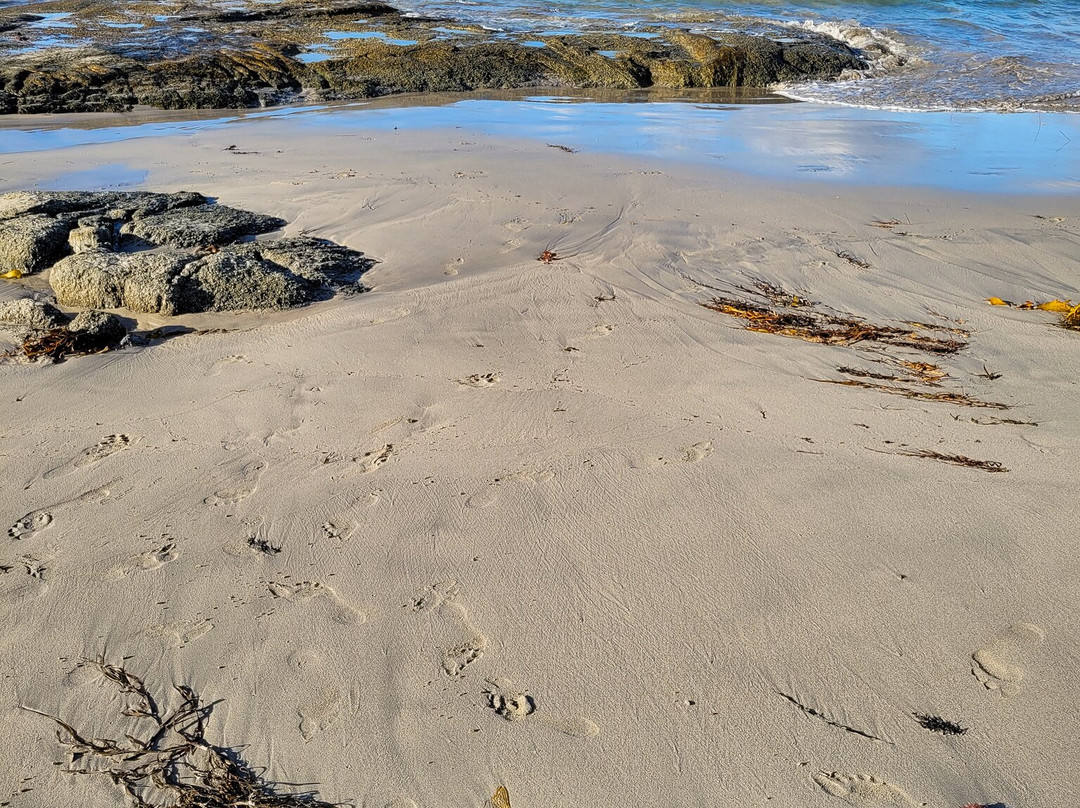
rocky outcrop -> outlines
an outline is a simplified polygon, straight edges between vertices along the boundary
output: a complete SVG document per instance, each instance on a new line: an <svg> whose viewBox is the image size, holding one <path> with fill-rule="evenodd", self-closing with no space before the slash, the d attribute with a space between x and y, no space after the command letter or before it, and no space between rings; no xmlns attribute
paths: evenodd
<svg viewBox="0 0 1080 808"><path fill-rule="evenodd" d="M244 236L257 235L281 228L286 224L285 220L220 205L205 204L197 206L176 208L162 213L136 218L122 226L121 233L132 235L151 243L181 248L190 248L221 245L231 243Z"/></svg>
<svg viewBox="0 0 1080 808"><path fill-rule="evenodd" d="M210 6L154 22L142 40L138 31L108 26L109 3L52 1L38 4L44 10L70 12L71 36L92 44L77 48L27 50L25 43L41 33L12 13L0 8L0 25L14 26L0 40L0 113L115 111L142 104L166 109L255 107L303 98L322 100L361 98L408 91L458 91L543 86L612 89L765 86L782 81L829 78L867 66L856 52L838 41L817 33L788 31L783 41L738 34L711 37L665 27L653 29L648 38L611 34L555 35L492 39L490 33L442 20L408 17L382 3L332 2L249 3L246 7L217 8Z"/></svg>
<svg viewBox="0 0 1080 808"><path fill-rule="evenodd" d="M186 256L150 253L126 253L92 252L68 256L54 265L50 272L49 281L58 301L65 306L110 309L124 307L136 312L175 315L183 312L177 301L176 279L187 264L193 260L193 256Z"/></svg>
<svg viewBox="0 0 1080 808"><path fill-rule="evenodd" d="M198 312L289 308L329 296L340 290L361 291L360 278L374 263L363 254L323 240L308 237L258 241L242 240L284 226L284 220L208 202L199 194L20 192L0 196L0 230L0 243L22 244L22 255L50 256L34 262L34 271L49 268L48 280L61 306L100 309L126 308L134 312L173 315Z"/></svg>
<svg viewBox="0 0 1080 808"><path fill-rule="evenodd" d="M31 214L4 223L0 230L0 274L5 275L11 274L16 277L35 273L48 266L66 251L69 228L65 223L47 215Z"/></svg>

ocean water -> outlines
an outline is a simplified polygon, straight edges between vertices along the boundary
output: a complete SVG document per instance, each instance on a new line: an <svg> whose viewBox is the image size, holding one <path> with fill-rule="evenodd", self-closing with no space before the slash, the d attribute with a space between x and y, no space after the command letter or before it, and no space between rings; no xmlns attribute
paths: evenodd
<svg viewBox="0 0 1080 808"><path fill-rule="evenodd" d="M828 33L863 51L872 63L871 69L835 81L784 86L776 89L792 98L873 108L920 110L1014 110L1080 112L1080 0L715 0L410 0L397 6L415 13L444 15L481 24L497 32L619 31L645 34L666 27L686 28L701 33L743 31L796 40L812 31Z"/></svg>

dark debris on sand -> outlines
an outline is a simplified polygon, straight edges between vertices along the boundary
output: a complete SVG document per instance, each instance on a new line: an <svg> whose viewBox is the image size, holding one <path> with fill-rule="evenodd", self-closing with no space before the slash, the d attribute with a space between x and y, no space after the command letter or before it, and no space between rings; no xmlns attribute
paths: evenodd
<svg viewBox="0 0 1080 808"><path fill-rule="evenodd" d="M88 737L62 719L31 708L23 707L58 724L57 739L70 755L69 774L105 776L122 789L135 808L158 808L165 804L177 808L334 808L334 804L318 799L317 792L285 793L281 785L265 780L243 760L235 749L216 746L205 739L205 728L214 704L203 704L193 689L183 684L172 687L178 704L169 710L152 695L142 679L118 665L100 658L82 663L96 667L106 679L114 684L125 699L121 714L131 719L131 726L121 739Z"/></svg>

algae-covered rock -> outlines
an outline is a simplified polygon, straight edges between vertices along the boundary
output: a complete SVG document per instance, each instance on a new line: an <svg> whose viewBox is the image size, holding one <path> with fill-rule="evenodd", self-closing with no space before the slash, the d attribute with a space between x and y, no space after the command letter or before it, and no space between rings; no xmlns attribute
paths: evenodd
<svg viewBox="0 0 1080 808"><path fill-rule="evenodd" d="M0 222L0 275L12 272L20 274L32 274L45 268L68 250L67 238L70 227L64 222L47 215L31 214Z"/></svg>
<svg viewBox="0 0 1080 808"><path fill-rule="evenodd" d="M121 233L133 235L155 244L167 244L174 247L185 248L227 244L243 237L264 233L283 227L287 222L278 218L219 205L204 205L178 208L161 213L138 218L122 227Z"/></svg>
<svg viewBox="0 0 1080 808"><path fill-rule="evenodd" d="M256 107L302 99L321 100L360 98L411 91L458 91L536 87L614 88L767 86L779 81L836 78L845 70L868 66L858 52L826 35L792 30L780 41L742 34L705 35L663 26L652 28L649 39L606 33L584 33L575 35L501 34L496 38L478 26L405 14L381 3L329 0L315 4L293 0L271 3L242 0L234 4L188 6L166 18L151 15L152 4L137 4L125 10L125 21L147 15L143 29L117 28L101 20L109 4L51 0L50 9L63 8L69 36L87 44L77 48L53 49L0 46L0 114L125 110L141 104L167 109ZM19 32L29 43L49 30L23 26ZM312 49L328 58L310 61L298 57ZM0 27L16 13L0 6Z"/></svg>
<svg viewBox="0 0 1080 808"><path fill-rule="evenodd" d="M311 301L318 289L316 285L286 269L242 251L235 252L224 250L191 263L183 269L177 281L177 313L192 312L284 309Z"/></svg>
<svg viewBox="0 0 1080 808"><path fill-rule="evenodd" d="M50 303L29 298L22 298L16 300L0 303L0 323L9 326L15 326L21 329L46 330L60 326L67 322L67 317L55 306Z"/></svg>

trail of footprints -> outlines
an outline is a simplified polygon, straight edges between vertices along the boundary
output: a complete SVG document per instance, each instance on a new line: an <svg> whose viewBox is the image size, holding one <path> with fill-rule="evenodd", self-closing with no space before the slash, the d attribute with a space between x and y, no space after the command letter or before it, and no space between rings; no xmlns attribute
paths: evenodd
<svg viewBox="0 0 1080 808"><path fill-rule="evenodd" d="M457 680L463 679L471 666L482 658L488 646L488 638L472 624L468 612L458 600L459 588L456 582L448 581L432 585L410 605L416 613L433 612L453 623L463 634L464 640L445 649L442 654L441 669L444 675ZM509 722L522 722L537 712L537 701L527 690L516 685L512 680L502 677L491 677L485 679L479 695L485 705L498 716ZM589 719L555 716L543 716L540 720L546 725L566 734L578 737L592 737L600 733L599 727Z"/></svg>

